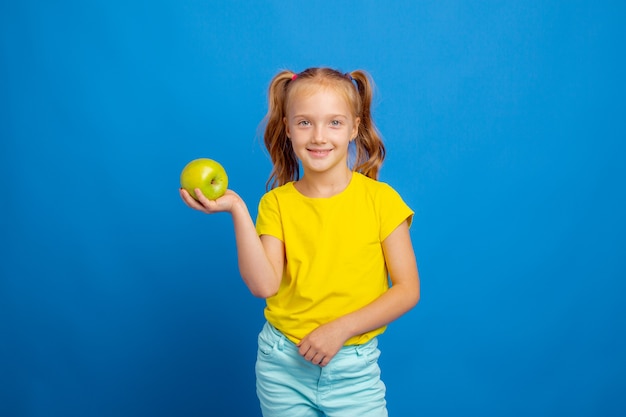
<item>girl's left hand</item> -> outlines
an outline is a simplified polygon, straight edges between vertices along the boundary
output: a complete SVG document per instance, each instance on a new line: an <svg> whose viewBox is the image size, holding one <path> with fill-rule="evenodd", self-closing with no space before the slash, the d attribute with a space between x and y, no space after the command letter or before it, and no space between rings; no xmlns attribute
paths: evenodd
<svg viewBox="0 0 626 417"><path fill-rule="evenodd" d="M320 326L302 339L297 345L300 353L306 360L322 367L326 366L339 351L348 338L343 330L336 321L334 321Z"/></svg>

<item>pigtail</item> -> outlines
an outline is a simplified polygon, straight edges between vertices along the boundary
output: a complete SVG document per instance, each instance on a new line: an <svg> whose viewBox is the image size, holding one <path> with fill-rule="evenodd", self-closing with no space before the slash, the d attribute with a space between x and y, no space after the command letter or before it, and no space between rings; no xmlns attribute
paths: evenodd
<svg viewBox="0 0 626 417"><path fill-rule="evenodd" d="M385 148L380 134L374 123L371 113L371 104L373 96L374 85L368 74L360 69L347 74L356 84L361 103L361 108L359 113L360 121L356 141L356 155L354 167L354 171L360 172L369 177L374 179L378 179L378 174L385 157Z"/></svg>
<svg viewBox="0 0 626 417"><path fill-rule="evenodd" d="M290 71L282 71L274 77L270 83L268 95L268 111L264 119L265 128L264 135L264 143L269 153L273 167L269 178L266 184L267 189L275 188L288 182L299 178L299 165L291 143L286 133L286 128L283 120L285 116L285 106L284 106L288 84L293 80L295 74Z"/></svg>

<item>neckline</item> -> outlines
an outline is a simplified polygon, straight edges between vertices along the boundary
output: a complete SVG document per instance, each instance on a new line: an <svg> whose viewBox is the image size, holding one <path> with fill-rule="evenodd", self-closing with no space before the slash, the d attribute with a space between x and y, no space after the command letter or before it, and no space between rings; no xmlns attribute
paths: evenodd
<svg viewBox="0 0 626 417"><path fill-rule="evenodd" d="M295 193L301 197L306 199L320 201L328 201L339 197L347 192L352 186L355 180L355 177L360 174L357 172L353 172L348 183L345 188L338 192L332 195L325 197L314 197L308 196L304 194L297 189L295 185L295 181L289 182L290 186Z"/></svg>

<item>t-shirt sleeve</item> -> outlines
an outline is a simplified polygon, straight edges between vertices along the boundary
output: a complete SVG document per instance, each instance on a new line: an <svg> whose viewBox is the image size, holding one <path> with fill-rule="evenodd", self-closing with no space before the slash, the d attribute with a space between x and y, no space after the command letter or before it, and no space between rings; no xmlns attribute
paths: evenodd
<svg viewBox="0 0 626 417"><path fill-rule="evenodd" d="M275 237L284 242L284 237L280 213L280 209L276 195L272 192L267 192L261 199L259 204L256 225L256 230L258 235L270 235Z"/></svg>
<svg viewBox="0 0 626 417"><path fill-rule="evenodd" d="M389 236L400 224L406 220L410 228L412 223L414 212L404 201L397 191L384 183L380 191L378 204L379 204L381 216L380 238L381 242Z"/></svg>

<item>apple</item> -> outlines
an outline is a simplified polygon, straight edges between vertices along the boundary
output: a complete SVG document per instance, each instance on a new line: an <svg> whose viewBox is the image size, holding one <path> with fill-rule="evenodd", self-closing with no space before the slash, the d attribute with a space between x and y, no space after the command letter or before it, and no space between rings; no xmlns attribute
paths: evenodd
<svg viewBox="0 0 626 417"><path fill-rule="evenodd" d="M180 178L181 187L188 191L191 196L197 200L195 189L199 188L205 196L210 200L215 200L224 195L228 187L228 176L223 166L216 161L206 158L201 158L190 161L183 169Z"/></svg>

